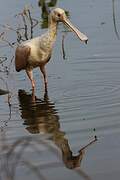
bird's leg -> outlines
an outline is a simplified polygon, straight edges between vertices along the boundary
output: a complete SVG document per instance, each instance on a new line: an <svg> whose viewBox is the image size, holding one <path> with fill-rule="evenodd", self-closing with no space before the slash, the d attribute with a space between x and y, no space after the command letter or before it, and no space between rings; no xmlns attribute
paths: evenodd
<svg viewBox="0 0 120 180"><path fill-rule="evenodd" d="M40 66L40 69L43 75L44 81L45 91L47 91L47 77L46 72L44 64L43 66Z"/></svg>
<svg viewBox="0 0 120 180"><path fill-rule="evenodd" d="M28 76L28 78L29 78L31 82L32 88L33 90L35 87L35 82L33 78L33 74L32 70L26 70L26 72Z"/></svg>

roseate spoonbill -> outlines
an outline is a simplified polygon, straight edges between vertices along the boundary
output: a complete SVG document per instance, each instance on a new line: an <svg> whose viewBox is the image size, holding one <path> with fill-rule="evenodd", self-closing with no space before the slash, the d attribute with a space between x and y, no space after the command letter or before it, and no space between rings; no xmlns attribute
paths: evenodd
<svg viewBox="0 0 120 180"><path fill-rule="evenodd" d="M87 36L82 33L75 27L72 24L68 19L66 15L64 10L60 8L54 8L49 15L49 24L48 31L42 35L29 40L23 42L16 48L15 57L15 67L18 72L22 70L25 70L31 82L32 87L33 91L35 87L35 82L33 78L33 71L32 73L33 68L39 67L41 72L42 72L44 80L45 89L47 89L47 80L45 67L46 63L50 60L54 43L56 39L57 31L57 26L59 22L62 22L76 34L80 40L86 43L87 43L88 39Z"/></svg>

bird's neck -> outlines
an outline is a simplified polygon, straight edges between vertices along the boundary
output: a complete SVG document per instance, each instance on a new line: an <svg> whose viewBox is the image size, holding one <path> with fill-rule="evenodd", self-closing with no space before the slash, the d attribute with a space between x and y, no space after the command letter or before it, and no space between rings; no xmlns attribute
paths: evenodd
<svg viewBox="0 0 120 180"><path fill-rule="evenodd" d="M56 39L57 31L57 24L59 24L55 21L52 20L52 18L49 22L49 31L50 37L54 39L55 37Z"/></svg>

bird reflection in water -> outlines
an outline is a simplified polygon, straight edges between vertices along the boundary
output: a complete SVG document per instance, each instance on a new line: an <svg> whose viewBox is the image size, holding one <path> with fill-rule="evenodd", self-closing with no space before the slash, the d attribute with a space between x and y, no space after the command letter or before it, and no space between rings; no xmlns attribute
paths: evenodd
<svg viewBox="0 0 120 180"><path fill-rule="evenodd" d="M79 167L80 167L82 159L83 159L84 151L88 146L96 141L96 138L87 145L81 149L79 150L78 155L73 155L73 153L70 148L68 141L65 136L65 134L60 128L59 117L55 108L55 104L50 101L47 92L45 92L43 100L37 98L34 94L34 91L32 94L28 94L23 90L19 90L18 94L20 106L21 114L22 119L24 119L24 125L28 126L26 128L29 132L30 133L34 134L38 133L45 134L50 134L51 136L51 138L50 138L54 143L61 151L62 155L62 159L64 163L67 168L72 169Z"/></svg>

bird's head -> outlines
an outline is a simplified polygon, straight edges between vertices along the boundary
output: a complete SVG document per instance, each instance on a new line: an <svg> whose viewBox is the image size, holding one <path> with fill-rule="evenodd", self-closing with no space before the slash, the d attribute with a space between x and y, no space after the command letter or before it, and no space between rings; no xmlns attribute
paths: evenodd
<svg viewBox="0 0 120 180"><path fill-rule="evenodd" d="M55 9L51 11L50 16L51 19L55 22L63 22L69 29L70 27L70 30L74 32L75 34L76 32L76 34L80 40L86 43L87 45L88 37L87 36L79 31L68 19L66 15L64 10L60 8L55 8Z"/></svg>
<svg viewBox="0 0 120 180"><path fill-rule="evenodd" d="M58 22L62 22L65 17L66 19L66 15L64 10L60 8L56 8L52 10L50 15L51 15L52 20Z"/></svg>

